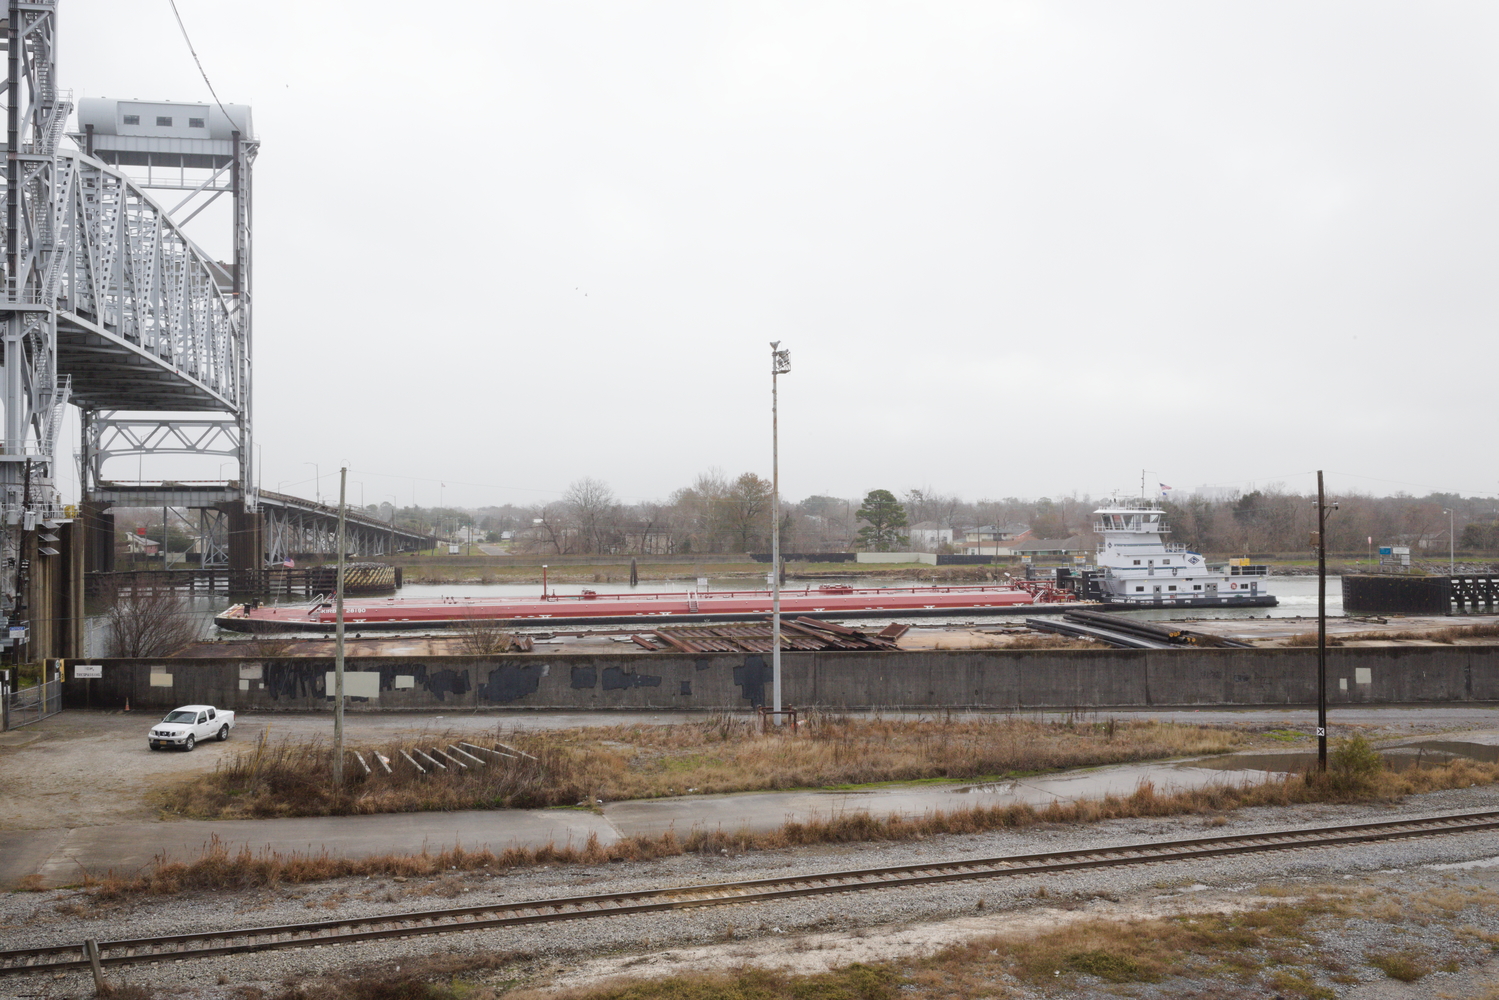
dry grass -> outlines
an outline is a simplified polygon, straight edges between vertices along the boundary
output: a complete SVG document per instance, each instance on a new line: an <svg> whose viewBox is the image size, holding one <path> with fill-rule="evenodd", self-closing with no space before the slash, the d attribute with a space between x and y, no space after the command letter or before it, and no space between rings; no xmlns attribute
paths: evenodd
<svg viewBox="0 0 1499 1000"><path fill-rule="evenodd" d="M1394 772L1334 771L1291 776L1255 784L1213 786L1162 796L1147 782L1130 795L1052 804L1040 809L1024 804L983 806L911 816L874 816L863 812L789 823L771 832L695 830L681 839L672 831L657 837L632 837L604 846L592 835L583 843L469 852L460 847L414 855L390 855L349 859L320 854L230 852L215 839L196 860L178 862L160 855L144 876L89 878L84 884L106 901L145 894L169 894L187 890L222 890L370 875L433 878L459 871L499 873L520 866L648 860L692 852L719 854L833 843L915 840L945 834L972 834L1037 825L1091 823L1114 819L1220 814L1243 807L1396 800L1408 794L1499 782L1499 765L1458 760L1443 766Z"/></svg>
<svg viewBox="0 0 1499 1000"><path fill-rule="evenodd" d="M1334 894L1232 914L1203 913L1126 921L1102 919L1070 923L1032 937L999 936L976 939L923 958L869 965L857 964L807 977L747 967L723 974L689 974L651 980L624 981L563 990L521 989L506 995L514 1000L755 1000L885 1000L896 997L943 1000L1024 995L1072 996L1084 990L1130 996L1133 986L1181 980L1211 983L1213 997L1281 996L1331 1000L1334 990L1317 982L1319 977L1348 982L1344 967L1319 949L1314 926L1321 915L1348 912L1347 903ZM437 1000L450 994L416 994Z"/></svg>
<svg viewBox="0 0 1499 1000"><path fill-rule="evenodd" d="M1234 730L1142 721L918 720L854 719L814 712L795 737L780 733L762 734L753 720L725 713L704 722L543 732L498 732L495 740L529 755L436 769L414 752L457 743L463 738L453 733L359 748L373 773L367 777L351 756L344 765L349 784L339 790L331 782L332 751L326 743L268 743L264 737L216 769L168 792L162 802L169 813L205 818L335 815L484 808L536 808L698 793L857 786L871 783L992 778L1179 756L1227 752L1246 745L1252 738ZM394 773L386 775L371 754L376 750L389 760ZM405 750L428 770L424 775L401 755Z"/></svg>
<svg viewBox="0 0 1499 1000"><path fill-rule="evenodd" d="M1091 640L1071 638L1053 633L1036 633L1038 634L1011 636L1004 643L1002 648L1011 649L1097 649L1105 647L1103 643Z"/></svg>
<svg viewBox="0 0 1499 1000"><path fill-rule="evenodd" d="M1463 640L1495 637L1499 635L1499 623L1480 623L1471 625L1450 626L1442 629L1418 631L1408 630L1396 632L1368 632L1342 636L1345 641L1371 641L1400 640L1433 642L1441 644L1452 644ZM1314 637L1311 645L1316 645Z"/></svg>
<svg viewBox="0 0 1499 1000"><path fill-rule="evenodd" d="M1368 963L1382 972L1388 977L1404 982L1416 982L1432 971L1427 957L1418 950L1406 949L1396 952L1375 953L1367 956Z"/></svg>
<svg viewBox="0 0 1499 1000"><path fill-rule="evenodd" d="M1297 633L1285 639L1283 645L1289 647L1316 647L1318 643L1318 635L1314 632L1307 633ZM1330 648L1343 645L1346 639L1357 638L1352 636L1334 637L1330 635L1326 637L1326 646Z"/></svg>
<svg viewBox="0 0 1499 1000"><path fill-rule="evenodd" d="M303 980L283 991L269 996L258 990L252 995L238 994L234 1000L495 1000L500 991L473 985L459 978L505 968L535 959L531 953L493 952L473 955L438 955L414 959L406 957L400 965L389 963L352 980L336 974Z"/></svg>

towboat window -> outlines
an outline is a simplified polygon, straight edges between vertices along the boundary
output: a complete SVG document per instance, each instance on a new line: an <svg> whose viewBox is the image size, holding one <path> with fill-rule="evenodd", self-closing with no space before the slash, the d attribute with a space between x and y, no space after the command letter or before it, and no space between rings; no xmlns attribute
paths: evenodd
<svg viewBox="0 0 1499 1000"><path fill-rule="evenodd" d="M1133 559L1133 565L1137 565L1135 566L1141 565L1141 561L1139 559L1135 559L1134 561Z"/></svg>
<svg viewBox="0 0 1499 1000"><path fill-rule="evenodd" d="M1144 591L1144 587L1142 586L1137 586L1136 588L1136 592L1142 592Z"/></svg>
<svg viewBox="0 0 1499 1000"><path fill-rule="evenodd" d="M156 125L159 127L170 127L173 123L173 119L169 116L157 116L156 121Z"/></svg>
<svg viewBox="0 0 1499 1000"><path fill-rule="evenodd" d="M1195 584L1193 589L1198 591L1202 590L1202 585L1198 584L1196 586Z"/></svg>
<svg viewBox="0 0 1499 1000"><path fill-rule="evenodd" d="M1170 558L1165 558L1167 559L1163 559L1163 565L1170 565Z"/></svg>
<svg viewBox="0 0 1499 1000"><path fill-rule="evenodd" d="M1170 585L1168 589L1173 592L1177 590L1177 589L1176 585Z"/></svg>
<svg viewBox="0 0 1499 1000"><path fill-rule="evenodd" d="M140 116L127 114L123 116L123 124L128 125L140 125Z"/></svg>

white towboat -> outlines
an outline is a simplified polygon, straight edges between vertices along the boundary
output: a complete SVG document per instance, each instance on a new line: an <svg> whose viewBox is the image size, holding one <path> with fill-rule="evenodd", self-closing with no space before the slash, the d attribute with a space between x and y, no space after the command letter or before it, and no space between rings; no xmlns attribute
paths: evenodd
<svg viewBox="0 0 1499 1000"><path fill-rule="evenodd" d="M1089 595L1108 604L1131 606L1274 606L1279 602L1265 587L1268 566L1248 565L1248 559L1210 566L1200 554L1188 551L1184 545L1165 541L1170 531L1163 510L1148 500L1135 503L1105 506L1095 511L1094 531L1100 537L1096 572L1091 574Z"/></svg>

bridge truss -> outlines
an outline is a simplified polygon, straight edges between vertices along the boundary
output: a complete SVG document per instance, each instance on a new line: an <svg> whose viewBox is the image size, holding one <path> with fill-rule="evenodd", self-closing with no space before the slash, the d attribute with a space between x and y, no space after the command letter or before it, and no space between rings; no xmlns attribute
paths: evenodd
<svg viewBox="0 0 1499 1000"><path fill-rule="evenodd" d="M0 318L0 401L4 422L0 462L0 609L14 630L26 621L31 560L57 554L40 539L68 517L57 488L59 433L68 402L81 408L83 431L81 470L85 498L100 484L105 459L124 455L172 453L222 455L237 461L239 496L254 510L251 410L251 167L259 145L249 133L236 130L226 138L165 142L121 134L81 136L83 149L61 149L73 101L57 84L57 0L9 0L5 29L7 150L3 193L5 246ZM232 198L233 262L216 262L183 233L182 225L147 192L147 187L188 189L183 205L228 194ZM211 420L156 419L151 413L215 413ZM132 179L123 168L147 166L147 183ZM154 169L176 165L177 176L159 183ZM207 175L204 181L187 181L188 167Z"/></svg>

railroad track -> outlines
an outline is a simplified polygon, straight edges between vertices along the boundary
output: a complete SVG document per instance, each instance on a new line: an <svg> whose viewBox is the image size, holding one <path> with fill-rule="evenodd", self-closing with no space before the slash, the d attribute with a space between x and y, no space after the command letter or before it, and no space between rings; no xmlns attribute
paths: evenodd
<svg viewBox="0 0 1499 1000"><path fill-rule="evenodd" d="M270 950L304 948L711 906L734 905L798 897L933 884L1195 860L1225 856L1332 847L1499 829L1499 810L1410 820L1162 842L1079 850L844 871L585 896L577 896L227 930L97 942L99 964L109 966L171 962ZM47 973L91 967L84 943L0 951L0 975Z"/></svg>

